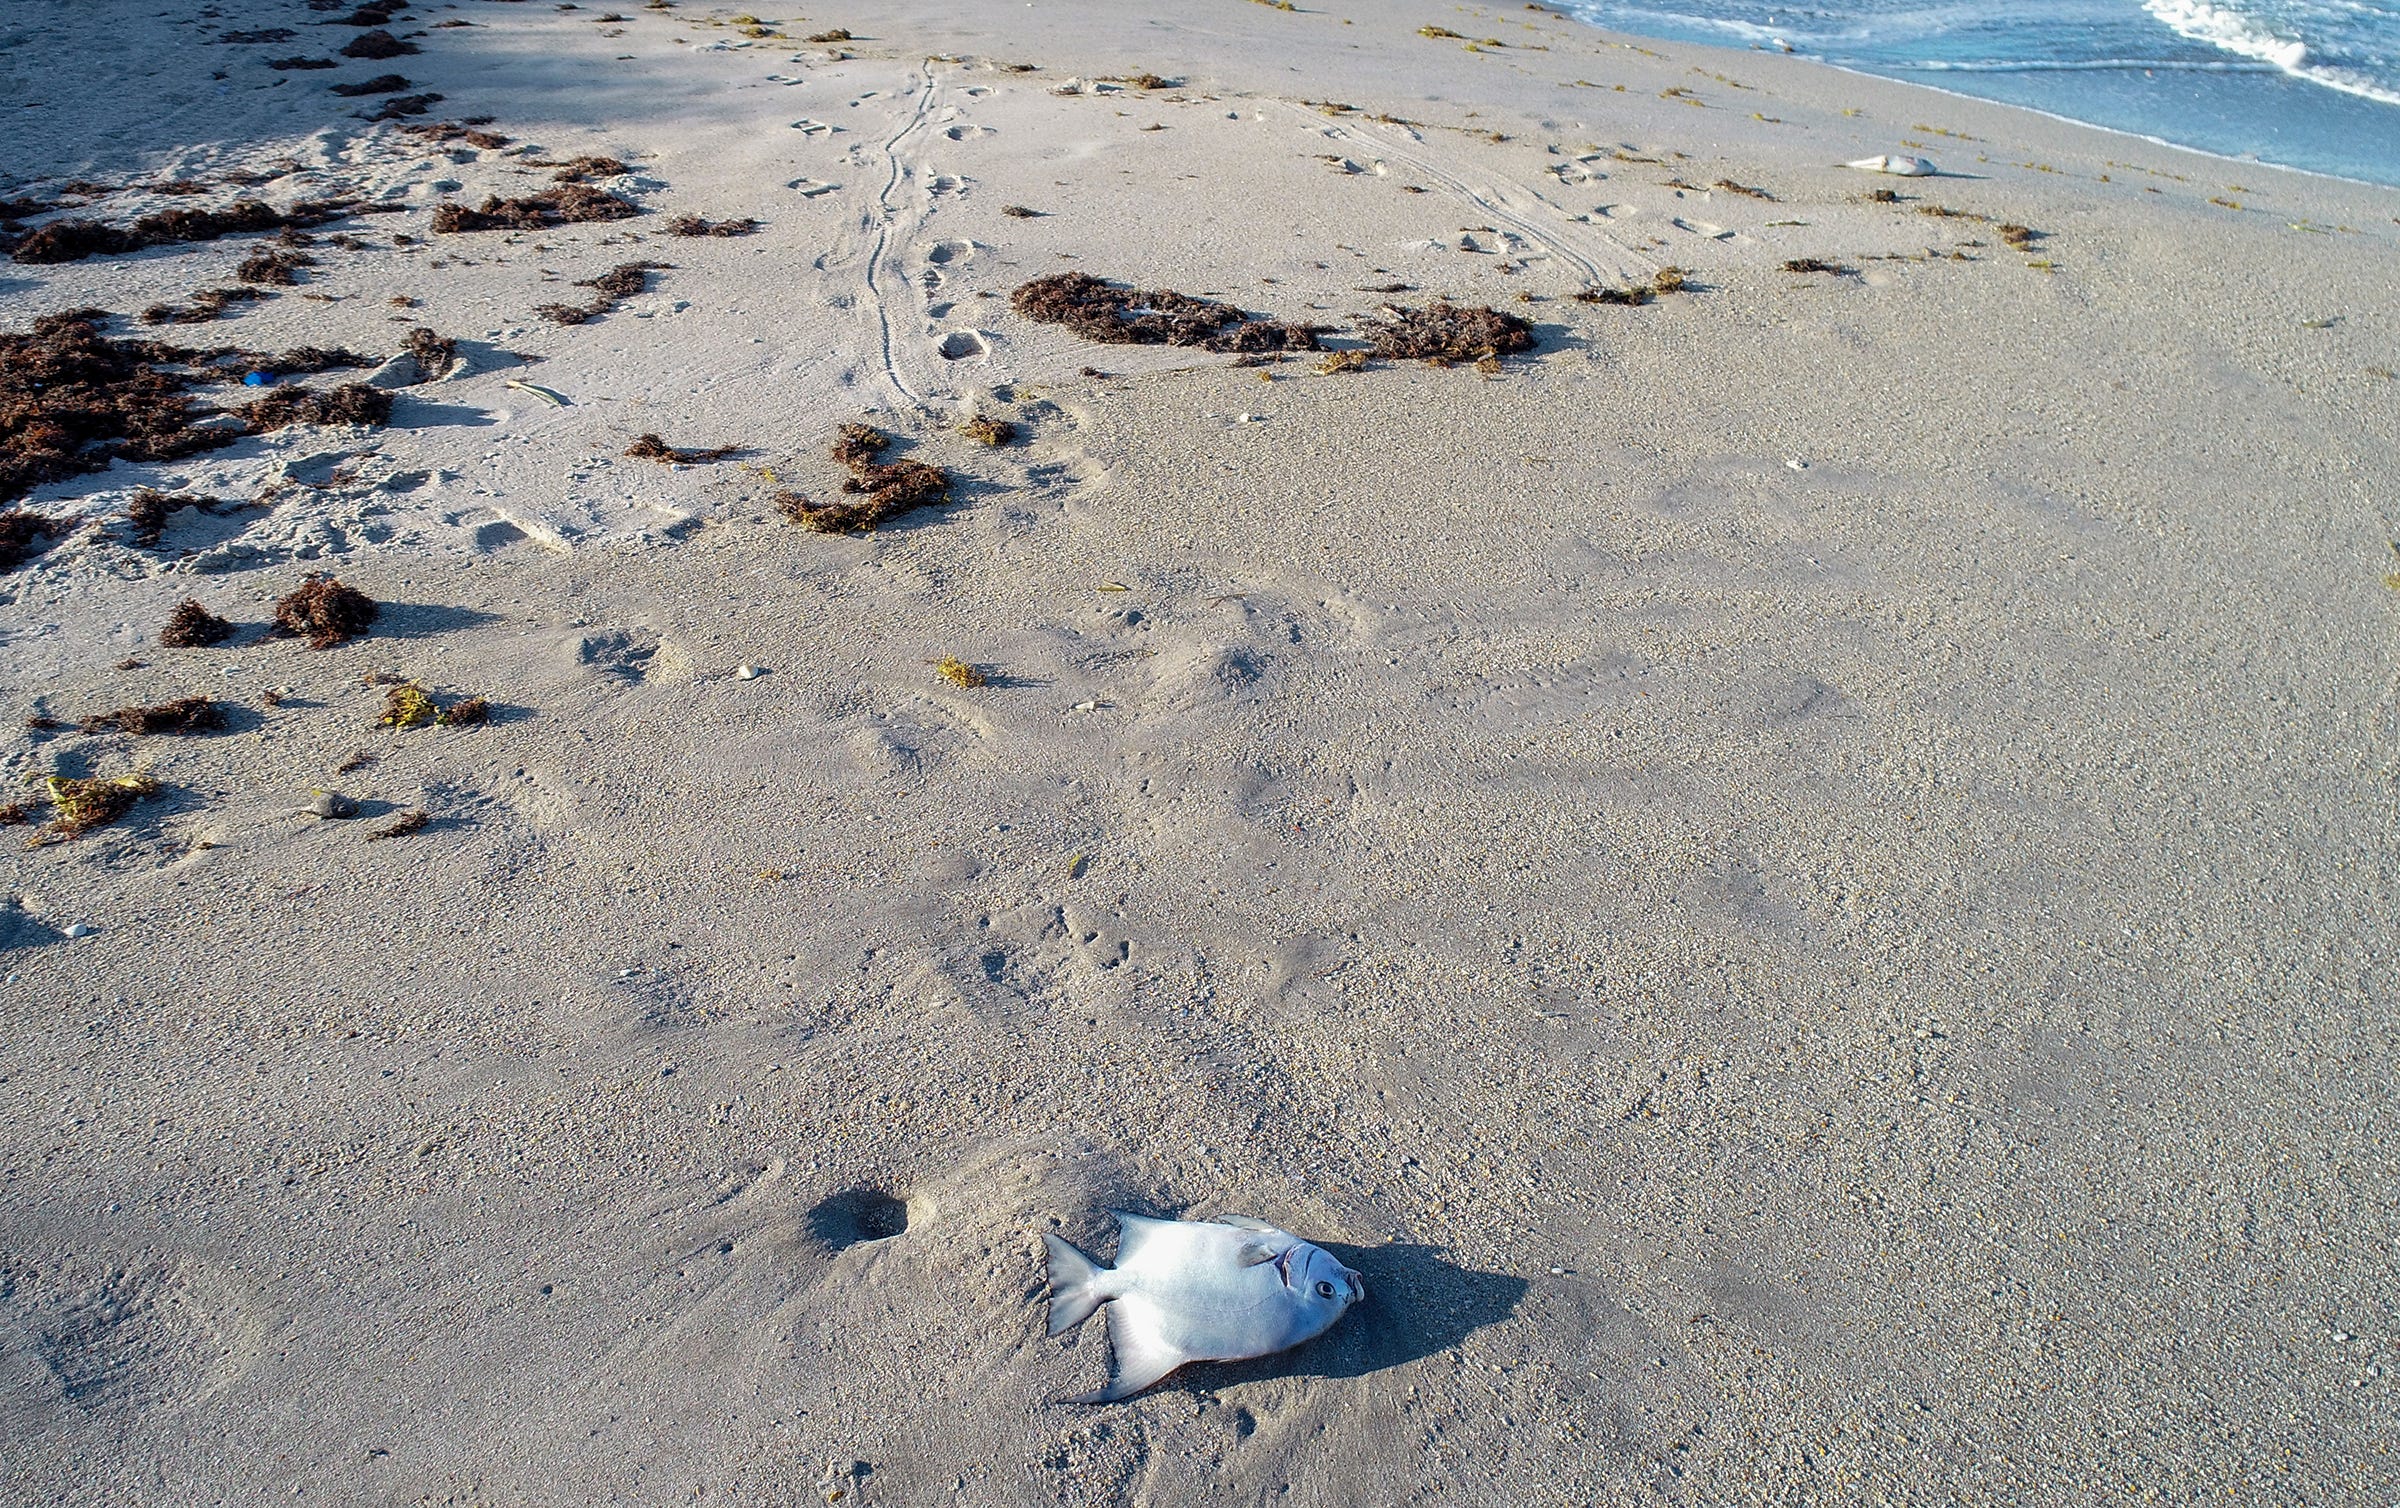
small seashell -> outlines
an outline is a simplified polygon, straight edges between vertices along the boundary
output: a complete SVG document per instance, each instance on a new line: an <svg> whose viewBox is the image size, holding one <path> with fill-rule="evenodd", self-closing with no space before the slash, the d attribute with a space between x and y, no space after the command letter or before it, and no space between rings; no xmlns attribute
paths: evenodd
<svg viewBox="0 0 2400 1508"><path fill-rule="evenodd" d="M84 923L79 922L68 925L64 930L64 935L71 939L78 939L92 934L95 929Z"/></svg>
<svg viewBox="0 0 2400 1508"><path fill-rule="evenodd" d="M355 800L337 792L320 790L314 790L310 801L302 810L307 814L330 820L342 820L354 817L358 814L358 806Z"/></svg>
<svg viewBox="0 0 2400 1508"><path fill-rule="evenodd" d="M736 669L735 674L736 678L747 681L756 679L766 673L762 667L745 663Z"/></svg>

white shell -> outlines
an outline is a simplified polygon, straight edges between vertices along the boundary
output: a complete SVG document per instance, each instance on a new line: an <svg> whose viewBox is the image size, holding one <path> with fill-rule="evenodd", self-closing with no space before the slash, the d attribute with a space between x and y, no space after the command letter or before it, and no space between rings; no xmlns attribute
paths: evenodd
<svg viewBox="0 0 2400 1508"><path fill-rule="evenodd" d="M1846 166L1858 170L1910 177L1933 176L1938 170L1929 158L1904 155L1884 155L1847 162Z"/></svg>

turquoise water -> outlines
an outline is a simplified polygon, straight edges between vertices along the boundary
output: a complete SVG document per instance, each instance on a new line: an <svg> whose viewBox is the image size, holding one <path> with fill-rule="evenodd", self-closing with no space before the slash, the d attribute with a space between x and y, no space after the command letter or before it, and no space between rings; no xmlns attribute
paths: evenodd
<svg viewBox="0 0 2400 1508"><path fill-rule="evenodd" d="M1789 52L1851 68L1985 97L2215 153L2400 186L2400 0L2029 0L2003 5L1926 4L1921 0L1857 0L1795 8L1743 0L1565 0L1560 8L1598 26L1643 35Z"/></svg>

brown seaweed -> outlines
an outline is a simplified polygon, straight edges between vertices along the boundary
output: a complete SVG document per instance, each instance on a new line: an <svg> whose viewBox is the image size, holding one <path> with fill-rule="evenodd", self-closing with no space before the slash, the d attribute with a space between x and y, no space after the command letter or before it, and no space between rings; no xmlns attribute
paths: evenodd
<svg viewBox="0 0 2400 1508"><path fill-rule="evenodd" d="M339 49L342 56L355 59L380 60L417 53L421 50L415 43L402 40L385 30L377 29L364 32Z"/></svg>
<svg viewBox="0 0 2400 1508"><path fill-rule="evenodd" d="M95 734L115 732L135 736L167 734L183 735L220 730L224 725L223 709L209 698L194 696L150 706L129 706L83 719L78 728L82 733Z"/></svg>
<svg viewBox="0 0 2400 1508"><path fill-rule="evenodd" d="M216 410L196 407L189 391L215 375L175 368L201 354L153 342L110 339L99 331L105 311L84 308L38 318L28 334L0 335L0 502L6 502L43 483L104 469L114 460L163 461L226 445L239 436L230 428L197 423Z"/></svg>
<svg viewBox="0 0 2400 1508"><path fill-rule="evenodd" d="M1016 312L1039 322L1061 324L1090 341L1119 344L1168 344L1225 353L1320 349L1317 337L1328 328L1255 319L1234 306L1165 290L1145 290L1112 284L1080 271L1047 275L1022 284L1010 295Z"/></svg>
<svg viewBox="0 0 2400 1508"><path fill-rule="evenodd" d="M1536 343L1530 323L1516 315L1488 307L1463 307L1440 301L1421 308L1385 305L1379 318L1363 319L1360 327L1374 355L1390 360L1412 359L1444 364L1517 354L1532 349Z"/></svg>
<svg viewBox="0 0 2400 1508"><path fill-rule="evenodd" d="M173 648L208 647L222 642L236 631L232 623L211 613L195 598L187 598L174 609L156 637L160 645Z"/></svg>
<svg viewBox="0 0 2400 1508"><path fill-rule="evenodd" d="M293 425L355 424L380 427L388 421L392 400L389 392L358 383L345 383L323 391L297 387L280 390L238 411L249 434L265 433Z"/></svg>
<svg viewBox="0 0 2400 1508"><path fill-rule="evenodd" d="M298 588L278 599L273 610L277 634L308 638L311 648L325 650L364 634L379 615L379 607L371 598L325 573L310 574Z"/></svg>
<svg viewBox="0 0 2400 1508"><path fill-rule="evenodd" d="M697 216L686 215L670 220L664 228L666 233L680 237L736 237L750 234L759 228L760 222L751 218L733 219L713 222Z"/></svg>
<svg viewBox="0 0 2400 1508"><path fill-rule="evenodd" d="M638 435L624 453L626 457L678 464L703 464L719 461L741 452L739 446L725 446L709 448L682 448L670 446L656 433Z"/></svg>
<svg viewBox="0 0 2400 1508"><path fill-rule="evenodd" d="M513 200L488 196L480 207L473 209L452 202L437 207L431 226L436 233L451 234L490 230L530 230L554 228L563 224L616 220L639 215L640 209L629 201L583 184L566 184Z"/></svg>

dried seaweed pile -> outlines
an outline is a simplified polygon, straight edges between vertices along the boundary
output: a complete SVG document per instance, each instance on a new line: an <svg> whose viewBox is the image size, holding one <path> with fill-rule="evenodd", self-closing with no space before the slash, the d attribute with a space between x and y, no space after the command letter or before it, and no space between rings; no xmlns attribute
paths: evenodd
<svg viewBox="0 0 2400 1508"><path fill-rule="evenodd" d="M568 183L514 200L488 196L480 207L471 209L459 204L445 204L436 209L431 226L435 232L449 234L494 230L529 230L554 228L563 224L619 220L640 214L639 208L627 200L580 183Z"/></svg>
<svg viewBox="0 0 2400 1508"><path fill-rule="evenodd" d="M194 696L151 706L129 706L83 719L78 729L85 734L116 733L138 736L166 734L185 735L220 730L226 725L220 705L207 698Z"/></svg>
<svg viewBox="0 0 2400 1508"><path fill-rule="evenodd" d="M355 424L379 427L387 423L393 399L388 392L360 383L344 383L323 391L296 387L279 390L239 411L247 433L265 433L297 424L320 425Z"/></svg>
<svg viewBox="0 0 2400 1508"><path fill-rule="evenodd" d="M624 299L646 292L649 271L667 269L670 264L642 261L622 264L594 278L577 281L575 286L595 289L598 296L581 306L554 302L538 306L535 312L545 318L562 325L579 325L613 312Z"/></svg>
<svg viewBox="0 0 2400 1508"><path fill-rule="evenodd" d="M879 458L892 442L887 434L864 424L843 425L831 450L832 458L850 470L851 476L841 487L847 500L820 505L794 492L777 494L776 505L793 522L820 532L868 532L898 513L948 500L950 479L939 467L911 460L884 461Z"/></svg>
<svg viewBox="0 0 2400 1508"><path fill-rule="evenodd" d="M671 220L665 227L666 233L681 237L736 237L750 234L759 228L760 222L751 218L733 219L712 222L697 216L685 215Z"/></svg>
<svg viewBox="0 0 2400 1508"><path fill-rule="evenodd" d="M732 445L706 448L683 448L669 445L655 432L638 435L624 453L626 457L678 464L702 464L720 461L740 452L740 447Z"/></svg>
<svg viewBox="0 0 2400 1508"><path fill-rule="evenodd" d="M196 404L190 393L211 376L185 366L203 354L154 342L111 339L99 333L105 311L85 309L42 317L28 334L0 335L0 503L16 498L40 484L100 470L119 458L138 461L171 460L231 443L237 432L198 424L216 410Z"/></svg>
<svg viewBox="0 0 2400 1508"><path fill-rule="evenodd" d="M363 206L353 199L299 201L289 211L279 211L263 201L243 198L221 209L174 209L143 216L127 227L88 219L62 219L37 228L14 240L7 248L12 259L23 264L64 264L95 256L120 255L159 246L207 242L233 235L309 229L355 213L397 212L400 206Z"/></svg>
<svg viewBox="0 0 2400 1508"><path fill-rule="evenodd" d="M475 117L459 122L420 123L399 126L401 132L422 138L435 145L447 145L460 141L471 147L490 150L502 148L511 144L511 137L481 129L492 117Z"/></svg>
<svg viewBox="0 0 2400 1508"><path fill-rule="evenodd" d="M1083 272L1046 275L1019 286L1010 297L1016 312L1039 322L1061 324L1087 339L1100 343L1166 345L1198 348L1221 353L1258 353L1317 349L1321 327L1254 319L1230 305L1165 290L1145 290L1112 284Z"/></svg>
<svg viewBox="0 0 2400 1508"><path fill-rule="evenodd" d="M279 635L306 637L313 649L329 649L365 633L379 615L379 607L370 597L327 574L310 574L298 588L276 600L274 612L275 630Z"/></svg>
<svg viewBox="0 0 2400 1508"><path fill-rule="evenodd" d="M1389 360L1422 360L1439 365L1496 358L1529 350L1536 344L1530 324L1520 317L1488 307L1462 307L1441 301L1421 308L1385 305L1379 318L1361 320L1361 329L1374 355Z"/></svg>
<svg viewBox="0 0 2400 1508"><path fill-rule="evenodd" d="M211 613L195 598L187 598L173 610L156 637L160 645L173 648L206 647L221 643L235 632L233 623Z"/></svg>

